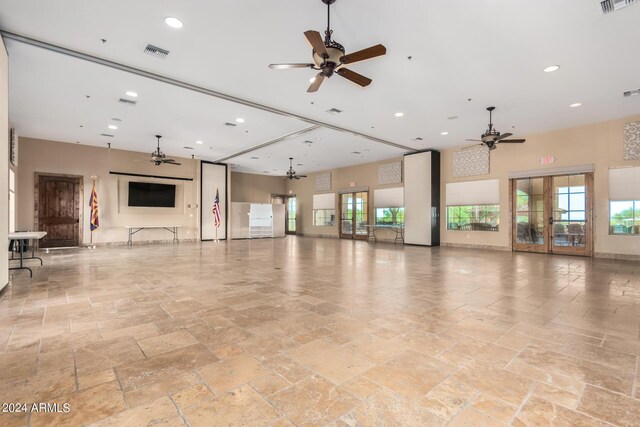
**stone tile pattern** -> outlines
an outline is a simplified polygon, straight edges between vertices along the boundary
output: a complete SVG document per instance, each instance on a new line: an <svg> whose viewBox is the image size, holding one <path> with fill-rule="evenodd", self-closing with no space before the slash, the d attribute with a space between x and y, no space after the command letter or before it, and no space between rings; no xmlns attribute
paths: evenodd
<svg viewBox="0 0 640 427"><path fill-rule="evenodd" d="M453 177L462 177L486 175L490 173L490 158L489 149L485 146L483 146L479 145L476 147L460 150L453 153L452 161L453 167Z"/></svg>
<svg viewBox="0 0 640 427"><path fill-rule="evenodd" d="M2 402L69 403L70 413L0 413L0 425L265 425L276 426L461 425L638 425L640 417L639 383L640 265L634 262L443 248L420 248L290 236L285 239L104 248L44 254L45 267L36 268L33 279L18 271L0 301L0 361Z"/></svg>

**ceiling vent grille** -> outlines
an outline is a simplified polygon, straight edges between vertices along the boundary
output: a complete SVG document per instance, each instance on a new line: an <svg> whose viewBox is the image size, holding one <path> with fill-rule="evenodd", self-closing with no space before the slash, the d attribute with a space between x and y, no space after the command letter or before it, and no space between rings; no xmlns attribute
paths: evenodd
<svg viewBox="0 0 640 427"><path fill-rule="evenodd" d="M605 0L601 1L601 5L603 13L607 14L621 9L637 2L637 0Z"/></svg>
<svg viewBox="0 0 640 427"><path fill-rule="evenodd" d="M330 114L338 114L342 113L342 110L336 108L332 108L326 111L326 112Z"/></svg>
<svg viewBox="0 0 640 427"><path fill-rule="evenodd" d="M113 134L106 134L104 133L99 136L101 136L111 138L115 137L114 136Z"/></svg>
<svg viewBox="0 0 640 427"><path fill-rule="evenodd" d="M163 59L167 57L170 51L148 44L145 49L144 52L153 56Z"/></svg>
<svg viewBox="0 0 640 427"><path fill-rule="evenodd" d="M640 95L640 89L635 89L637 90L632 90L624 92L624 97L629 97L636 96Z"/></svg>
<svg viewBox="0 0 640 427"><path fill-rule="evenodd" d="M235 123L227 122L226 121L225 126L234 127L238 126Z"/></svg>
<svg viewBox="0 0 640 427"><path fill-rule="evenodd" d="M125 98L121 98L120 97L119 102L124 104L126 105L135 106L137 103L137 101L130 100Z"/></svg>

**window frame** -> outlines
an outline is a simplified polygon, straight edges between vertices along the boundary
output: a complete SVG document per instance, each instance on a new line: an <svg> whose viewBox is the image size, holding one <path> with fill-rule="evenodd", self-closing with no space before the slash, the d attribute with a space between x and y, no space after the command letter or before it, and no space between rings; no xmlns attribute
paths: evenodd
<svg viewBox="0 0 640 427"><path fill-rule="evenodd" d="M608 236L640 237L640 233L615 233L611 231L613 226L611 222L612 218L611 209L611 203L631 203L632 207L631 208L633 212L632 221L633 225L631 227L636 227L636 222L640 222L640 214L636 217L636 211L640 212L640 200L609 200L608 207Z"/></svg>
<svg viewBox="0 0 640 427"><path fill-rule="evenodd" d="M479 205L445 205L446 213L446 231L462 231L469 232L467 231L486 232L500 232L500 204L483 204ZM461 228L451 228L450 213L450 208L460 208L463 207L495 207L495 211L497 214L497 223L495 226L488 223L481 223L491 225L494 229L469 230ZM472 222L468 224L472 224Z"/></svg>
<svg viewBox="0 0 640 427"><path fill-rule="evenodd" d="M336 225L336 219L335 221L336 214L336 210L335 208L333 209L313 209L313 226L316 227L332 227ZM332 215L334 219L333 224L331 224L331 221L318 225L316 221L316 216L318 211L333 212L328 214L325 213L325 221L328 215L330 219Z"/></svg>
<svg viewBox="0 0 640 427"><path fill-rule="evenodd" d="M375 207L373 214L373 222L374 226L389 226L404 227L405 223L405 206L398 206L396 207ZM402 212L402 222L398 222L389 224L385 223L378 223L378 219L377 212L379 210L387 210L389 209L400 209Z"/></svg>

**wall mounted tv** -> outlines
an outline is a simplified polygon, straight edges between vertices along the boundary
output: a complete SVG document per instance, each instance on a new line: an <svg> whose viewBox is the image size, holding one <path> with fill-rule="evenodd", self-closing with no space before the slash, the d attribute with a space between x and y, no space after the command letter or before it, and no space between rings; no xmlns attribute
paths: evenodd
<svg viewBox="0 0 640 427"><path fill-rule="evenodd" d="M128 202L128 206L133 207L148 207L171 208L175 207L176 189L175 185L160 184L144 182L129 182Z"/></svg>

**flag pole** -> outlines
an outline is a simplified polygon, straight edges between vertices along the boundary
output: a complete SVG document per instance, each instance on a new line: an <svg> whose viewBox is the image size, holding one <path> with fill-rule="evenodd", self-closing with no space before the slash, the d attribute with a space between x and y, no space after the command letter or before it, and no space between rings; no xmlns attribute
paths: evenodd
<svg viewBox="0 0 640 427"><path fill-rule="evenodd" d="M93 208L90 213L91 217L90 218L90 243L87 247L90 249L95 249L95 245L93 243L93 233L94 229L91 225L91 218L93 214ZM97 176L93 175L95 176L91 176L92 182L92 196L95 189L96 182L97 178Z"/></svg>

